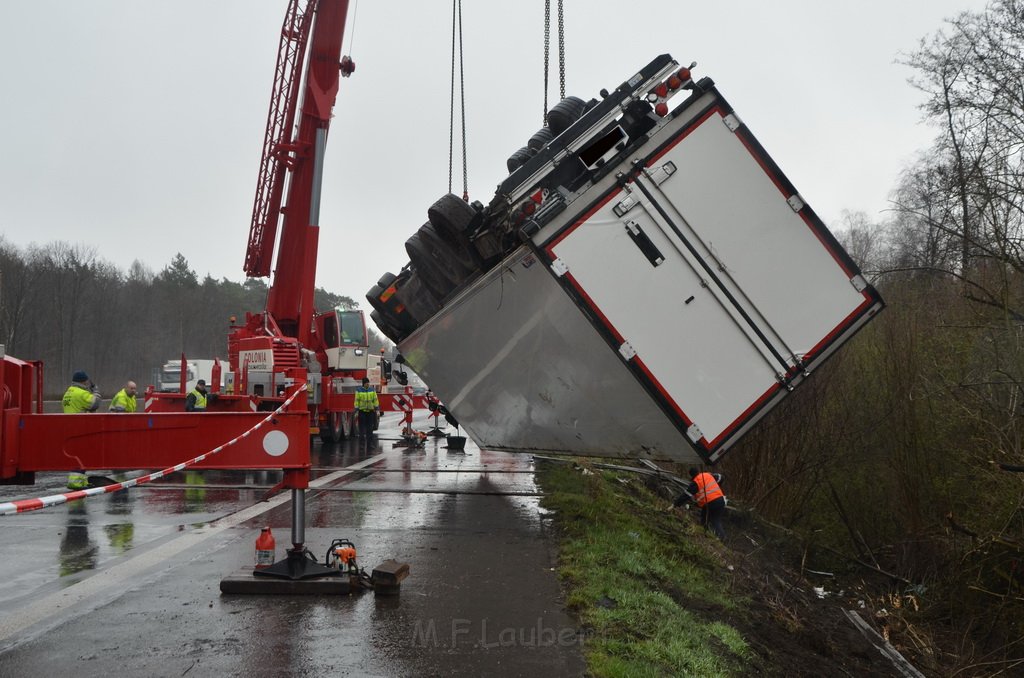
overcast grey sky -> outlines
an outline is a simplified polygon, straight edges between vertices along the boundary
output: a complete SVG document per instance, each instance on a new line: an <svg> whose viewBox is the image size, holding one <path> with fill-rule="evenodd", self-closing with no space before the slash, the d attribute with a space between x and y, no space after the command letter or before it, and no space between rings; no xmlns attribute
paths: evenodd
<svg viewBox="0 0 1024 678"><path fill-rule="evenodd" d="M158 272L179 250L198 273L240 281L278 42L286 0L0 0L1 123L6 138L0 158L0 235L19 246L62 240L94 247L100 256L125 270L136 258ZM699 62L694 75L710 77L815 210L835 229L844 209L880 218L900 170L928 144L936 131L920 123L920 94L905 82L911 71L893 61L960 11L983 9L983 0L799 0L708 2L565 0L567 92L586 99L613 88L658 54L670 53L681 63ZM447 190L451 2L359 0L345 48L358 65L354 77L342 81L327 151L317 279L320 286L365 302L364 293L385 270L397 271L407 261L403 242L425 221L427 207ZM543 2L463 1L470 195L486 203L506 173L505 161L542 123ZM558 100L555 70L549 102Z"/></svg>

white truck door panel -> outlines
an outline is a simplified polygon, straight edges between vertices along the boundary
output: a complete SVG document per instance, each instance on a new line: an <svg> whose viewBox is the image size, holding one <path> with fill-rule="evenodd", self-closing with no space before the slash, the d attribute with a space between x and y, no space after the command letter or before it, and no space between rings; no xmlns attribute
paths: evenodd
<svg viewBox="0 0 1024 678"><path fill-rule="evenodd" d="M620 219L613 212L614 198L548 251L568 266L567 279L590 299L609 324L637 352L635 359L651 376L689 426L695 423L707 441L713 441L756 400L779 383L775 377L783 368L774 367L717 297L695 266L687 261L690 254L647 215L636 209ZM666 258L655 267L630 238L623 222L632 220Z"/></svg>
<svg viewBox="0 0 1024 678"><path fill-rule="evenodd" d="M781 335L777 349L784 357L809 353L841 324L871 300L851 285L852 276L822 243L814 229L787 203L788 198L739 137L725 125L721 111L713 110L710 116L655 161L655 165L671 161L677 169L671 178L657 187L647 181L659 205L666 208L673 220L690 228L709 253L713 264L749 304L749 310L765 319L765 335Z"/></svg>

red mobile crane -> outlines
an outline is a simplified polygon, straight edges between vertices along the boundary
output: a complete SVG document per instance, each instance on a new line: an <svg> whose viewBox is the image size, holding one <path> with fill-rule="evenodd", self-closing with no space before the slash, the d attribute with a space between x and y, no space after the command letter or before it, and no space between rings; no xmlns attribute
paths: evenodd
<svg viewBox="0 0 1024 678"><path fill-rule="evenodd" d="M349 59L339 59L348 0L290 0L283 27L245 268L250 277L268 276L279 217L283 215L277 265L264 313L247 313L245 325L233 326L229 339L230 364L235 374L234 391L211 403L210 414L189 414L168 394L147 393L146 417L104 413L77 416L42 414L42 363L21 361L0 351L0 484L31 484L39 471L170 467L191 455L200 455L188 463L199 469L234 468L283 469L284 477L279 487L292 490L292 545L288 558L259 573L288 580L338 574L309 561L304 550L304 491L309 481L309 422L317 426L323 436L337 440L350 427L356 381L372 371L363 312L334 310L318 314L313 307L323 155L340 72L348 76L355 68ZM381 407L406 411L410 420L412 406L426 407L423 397L381 394ZM299 105L300 75L308 42L310 47L301 111ZM38 499L19 506L18 511L43 507ZM289 137L297 115L301 115L295 137ZM274 417L267 417L251 410L274 411ZM85 490L65 495L77 499ZM287 182L287 204L281 204Z"/></svg>
<svg viewBox="0 0 1024 678"><path fill-rule="evenodd" d="M323 161L332 110L339 89L339 75L351 75L355 66L349 58L340 56L349 0L290 0L283 26L244 267L248 277L268 277L280 219L280 246L264 312L247 314L243 325L233 326L229 339L229 363L236 376L237 392L267 400L263 408L274 408L284 385L283 371L300 366L308 372L310 425L325 441L336 442L349 434L353 425L354 391L366 375L375 384L386 384L390 377L387 361L370 352L364 312L339 309L316 312L314 298ZM411 412L412 407L425 407L422 397L381 393L381 408ZM309 44L305 83L299 76ZM384 380L377 374L382 365Z"/></svg>

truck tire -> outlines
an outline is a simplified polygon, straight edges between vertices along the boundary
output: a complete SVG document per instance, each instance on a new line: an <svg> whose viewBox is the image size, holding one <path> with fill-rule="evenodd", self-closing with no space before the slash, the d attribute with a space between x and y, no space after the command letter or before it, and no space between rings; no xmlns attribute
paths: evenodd
<svg viewBox="0 0 1024 678"><path fill-rule="evenodd" d="M524 146L512 154L507 160L507 168L510 174L514 173L518 169L528 161L534 154L528 147Z"/></svg>
<svg viewBox="0 0 1024 678"><path fill-rule="evenodd" d="M546 126L539 129L527 142L527 148L533 151L533 154L535 154L544 148L554 137L552 130Z"/></svg>
<svg viewBox="0 0 1024 678"><path fill-rule="evenodd" d="M451 246L460 263L470 271L478 270L484 262L470 240L468 230L477 214L477 210L458 196L450 193L437 200L428 210L428 218L438 235Z"/></svg>
<svg viewBox="0 0 1024 678"><path fill-rule="evenodd" d="M381 299L387 289L393 285L397 286L404 282L390 272L381 278L381 282L388 282L387 286L375 285L367 292L366 297L371 306L396 332L405 336L415 328L416 324L408 313L404 312L403 305L397 298L397 291L386 299Z"/></svg>
<svg viewBox="0 0 1024 678"><path fill-rule="evenodd" d="M370 317L380 331L389 339L397 344L406 336L398 330L389 322L384 317L378 310L375 309L370 313Z"/></svg>
<svg viewBox="0 0 1024 678"><path fill-rule="evenodd" d="M550 109L547 116L547 123L554 137L557 137L582 116L586 109L586 103L577 97L571 96L563 99Z"/></svg>
<svg viewBox="0 0 1024 678"><path fill-rule="evenodd" d="M404 315L408 316L411 328L406 335L412 331L436 313L440 308L440 304L434 294L428 289L419 273L413 268L397 289L396 296L399 302L405 308Z"/></svg>
<svg viewBox="0 0 1024 678"><path fill-rule="evenodd" d="M406 241L406 250L415 269L424 285L438 301L442 301L451 291L467 279L473 271L461 263L451 247L440 238L432 224L428 222Z"/></svg>

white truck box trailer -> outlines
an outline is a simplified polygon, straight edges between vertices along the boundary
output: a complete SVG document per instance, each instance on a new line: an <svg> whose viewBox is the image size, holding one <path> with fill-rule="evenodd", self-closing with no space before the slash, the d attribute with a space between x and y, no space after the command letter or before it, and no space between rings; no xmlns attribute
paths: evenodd
<svg viewBox="0 0 1024 678"><path fill-rule="evenodd" d="M482 448L713 463L883 307L881 297L710 81L668 82L689 73L664 54L603 99L501 184L472 240L483 244L491 231L517 227L522 244L503 251L504 259L449 294L398 346L409 364L426 381ZM670 112L665 104L677 90L689 95Z"/></svg>

